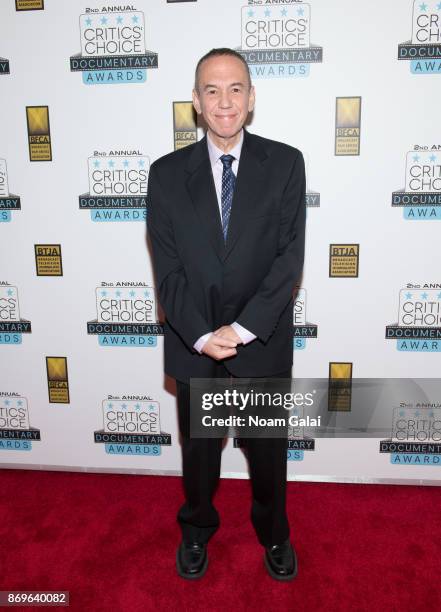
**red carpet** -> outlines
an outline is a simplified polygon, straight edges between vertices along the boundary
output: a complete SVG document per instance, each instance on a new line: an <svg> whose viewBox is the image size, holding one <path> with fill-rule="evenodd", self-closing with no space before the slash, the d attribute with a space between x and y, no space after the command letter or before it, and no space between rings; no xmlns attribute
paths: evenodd
<svg viewBox="0 0 441 612"><path fill-rule="evenodd" d="M223 523L209 545L209 567L204 579L192 582L181 579L175 573L175 551L180 537L175 515L182 498L180 478L130 475L2 470L0 474L1 499L0 520L1 563L0 590L70 590L71 609L85 611L163 611L173 609L199 611L235 610L295 611L398 611L441 610L441 488L430 487L311 483L288 483L288 505L293 540L299 557L299 575L292 583L278 583L267 575L262 562L262 549L255 538L249 519L249 481L222 480L216 499Z"/></svg>

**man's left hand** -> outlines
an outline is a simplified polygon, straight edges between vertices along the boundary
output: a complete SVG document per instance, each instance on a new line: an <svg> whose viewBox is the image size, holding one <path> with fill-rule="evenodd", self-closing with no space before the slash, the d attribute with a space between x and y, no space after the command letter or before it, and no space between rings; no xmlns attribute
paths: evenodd
<svg viewBox="0 0 441 612"><path fill-rule="evenodd" d="M234 341L239 344L242 344L242 340L231 325L224 325L219 328L213 332L214 334L215 335L233 340Z"/></svg>

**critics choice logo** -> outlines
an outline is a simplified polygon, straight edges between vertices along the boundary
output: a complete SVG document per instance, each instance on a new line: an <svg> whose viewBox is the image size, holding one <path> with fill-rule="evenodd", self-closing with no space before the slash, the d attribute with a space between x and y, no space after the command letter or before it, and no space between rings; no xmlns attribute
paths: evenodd
<svg viewBox="0 0 441 612"><path fill-rule="evenodd" d="M247 62L249 66L252 78L266 78L305 77L309 75L311 63L322 62L322 48L312 45L310 41L311 9L310 4L297 2L269 2L263 3L250 0L249 4L241 8L241 46L238 50Z"/></svg>
<svg viewBox="0 0 441 612"><path fill-rule="evenodd" d="M88 9L79 18L81 53L70 58L70 70L82 72L83 83L88 85L101 84L130 83L141 83L146 81L147 69L158 68L158 57L156 53L147 50L145 41L146 29L145 17L143 12L134 10L129 5L124 11L119 7L103 7L100 13L97 9Z"/></svg>
<svg viewBox="0 0 441 612"><path fill-rule="evenodd" d="M441 2L438 0L420 1L422 0L414 0L412 12L412 36L411 40L398 45L398 60L410 60L410 71L414 74L426 74L441 73Z"/></svg>
<svg viewBox="0 0 441 612"><path fill-rule="evenodd" d="M120 397L108 395L108 399L102 402L103 429L94 432L94 442L104 444L105 452L111 454L134 455L144 455L157 456L161 455L161 446L171 446L171 435L161 431L160 418L160 403L147 396L135 396L131 395Z"/></svg>
<svg viewBox="0 0 441 612"><path fill-rule="evenodd" d="M5 159L0 159L0 222L11 222L11 210L21 210L21 206L20 197L9 192L7 168Z"/></svg>
<svg viewBox="0 0 441 612"><path fill-rule="evenodd" d="M18 393L0 392L0 450L7 450L28 451L32 450L32 441L41 441L40 430L31 426L27 398L21 397Z"/></svg>
<svg viewBox="0 0 441 612"><path fill-rule="evenodd" d="M306 290L303 288L299 288L294 300L293 313L293 321L294 325L293 336L293 348L296 350L302 350L306 348L306 342L308 338L317 338L317 325L306 322Z"/></svg>
<svg viewBox="0 0 441 612"><path fill-rule="evenodd" d="M441 219L441 148L438 144L430 147L417 146L413 151L409 151L406 155L405 184L404 190L393 192L392 197L392 207L403 207L403 215L406 220L434 220Z"/></svg>
<svg viewBox="0 0 441 612"><path fill-rule="evenodd" d="M22 344L22 333L31 333L31 321L20 318L20 309L18 295L18 288L0 280L0 344Z"/></svg>
<svg viewBox="0 0 441 612"><path fill-rule="evenodd" d="M146 221L146 204L148 177L150 162L149 158L138 151L111 151L107 154L96 152L88 160L89 193L84 194L79 196L79 209L89 209L92 221Z"/></svg>
<svg viewBox="0 0 441 612"><path fill-rule="evenodd" d="M399 407L394 407L391 438L380 442L380 453L390 453L390 463L397 465L407 464L420 465L441 465L441 404L437 402L433 403L429 402L419 403L401 402Z"/></svg>
<svg viewBox="0 0 441 612"><path fill-rule="evenodd" d="M397 339L397 350L412 352L441 352L441 284L431 284L415 285L409 284L407 288L400 290L399 297L398 323L386 326L386 339Z"/></svg>
<svg viewBox="0 0 441 612"><path fill-rule="evenodd" d="M87 333L98 336L99 345L117 347L125 346L140 347L155 347L157 343L157 336L163 334L163 326L157 321L156 308L156 297L153 289L144 283L126 282L117 282L115 283L103 283L96 290L96 299L97 319L87 323Z"/></svg>

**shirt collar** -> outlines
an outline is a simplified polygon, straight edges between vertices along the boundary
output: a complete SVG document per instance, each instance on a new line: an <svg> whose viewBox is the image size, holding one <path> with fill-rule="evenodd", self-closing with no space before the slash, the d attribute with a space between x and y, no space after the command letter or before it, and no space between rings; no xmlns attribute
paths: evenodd
<svg viewBox="0 0 441 612"><path fill-rule="evenodd" d="M218 148L213 142L210 137L207 131L207 143L210 161L212 167L218 162L220 157L226 153ZM239 160L244 137L244 131L242 127L240 134L240 138L237 144L230 150L228 154L234 156L236 160Z"/></svg>

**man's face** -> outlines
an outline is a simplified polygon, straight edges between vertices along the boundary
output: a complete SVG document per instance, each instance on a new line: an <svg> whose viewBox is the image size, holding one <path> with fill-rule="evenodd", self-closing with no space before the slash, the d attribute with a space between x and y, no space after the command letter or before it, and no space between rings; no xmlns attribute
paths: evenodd
<svg viewBox="0 0 441 612"><path fill-rule="evenodd" d="M221 138L230 138L235 136L240 130L245 122L249 112L253 110L255 98L254 87L250 87L246 69L240 60L233 56L226 55L211 57L202 63L199 70L198 90L193 90L193 103L197 113L203 116L211 132Z"/></svg>

